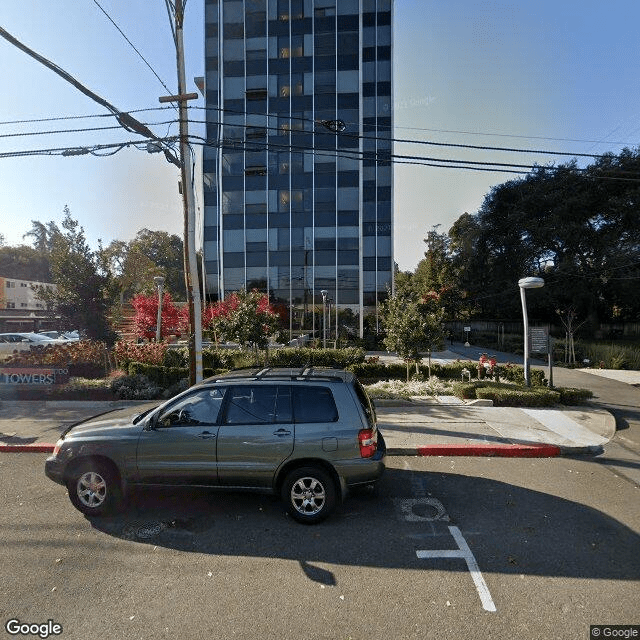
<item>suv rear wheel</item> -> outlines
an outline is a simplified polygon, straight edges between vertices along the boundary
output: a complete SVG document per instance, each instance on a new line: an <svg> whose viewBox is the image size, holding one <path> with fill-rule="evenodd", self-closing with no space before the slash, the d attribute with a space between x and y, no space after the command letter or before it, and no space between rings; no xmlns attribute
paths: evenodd
<svg viewBox="0 0 640 640"><path fill-rule="evenodd" d="M88 516L101 516L113 511L121 500L121 488L116 473L105 463L98 461L88 460L76 468L67 483L70 500L77 509Z"/></svg>
<svg viewBox="0 0 640 640"><path fill-rule="evenodd" d="M315 524L327 518L336 506L336 488L335 483L329 474L320 468L312 467L302 467L289 472L282 486L281 496L287 507L288 513L297 521L306 524Z"/></svg>

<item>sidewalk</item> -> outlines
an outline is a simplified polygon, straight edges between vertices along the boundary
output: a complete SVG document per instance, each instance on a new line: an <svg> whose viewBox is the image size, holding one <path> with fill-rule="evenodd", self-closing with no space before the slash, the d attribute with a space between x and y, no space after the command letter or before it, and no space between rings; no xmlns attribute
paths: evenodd
<svg viewBox="0 0 640 640"><path fill-rule="evenodd" d="M615 418L606 410L590 406L543 409L481 406L470 404L448 404L449 398L439 398L419 405L389 406L382 401L376 403L379 427L385 439L389 455L450 456L454 455L475 456L531 457L550 457L560 455L602 453L603 446L614 437L616 429Z"/></svg>
<svg viewBox="0 0 640 640"><path fill-rule="evenodd" d="M436 398L417 398L412 402L379 400L376 404L379 428L385 439L389 455L440 455L540 457L601 452L603 446L615 435L615 419L608 411L591 406L556 409L524 409L466 404L454 397L444 396ZM143 402L54 402L5 402L0 403L0 452L50 452L61 433L71 425L88 417L117 408L147 404Z"/></svg>

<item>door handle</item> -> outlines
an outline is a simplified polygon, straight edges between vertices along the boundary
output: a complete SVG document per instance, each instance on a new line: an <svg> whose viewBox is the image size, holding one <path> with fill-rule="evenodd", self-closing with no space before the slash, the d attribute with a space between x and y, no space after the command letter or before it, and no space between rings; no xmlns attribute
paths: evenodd
<svg viewBox="0 0 640 640"><path fill-rule="evenodd" d="M286 436L291 435L291 431L283 428L279 429L274 432L274 435L279 436Z"/></svg>
<svg viewBox="0 0 640 640"><path fill-rule="evenodd" d="M212 433L208 431L205 431L200 434L196 437L203 439L212 439L216 438L216 434Z"/></svg>

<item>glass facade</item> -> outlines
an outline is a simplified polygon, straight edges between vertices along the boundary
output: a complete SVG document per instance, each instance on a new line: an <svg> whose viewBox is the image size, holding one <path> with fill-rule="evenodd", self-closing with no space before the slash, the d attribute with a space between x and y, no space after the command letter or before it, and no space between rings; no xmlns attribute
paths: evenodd
<svg viewBox="0 0 640 640"><path fill-rule="evenodd" d="M335 313L348 307L357 313L375 312L392 285L393 251L392 190L392 0L205 0L205 27L207 142L203 155L204 201L204 252L208 295L219 299L241 288L259 289L290 308L290 330L318 328L323 320L316 318L324 289Z"/></svg>

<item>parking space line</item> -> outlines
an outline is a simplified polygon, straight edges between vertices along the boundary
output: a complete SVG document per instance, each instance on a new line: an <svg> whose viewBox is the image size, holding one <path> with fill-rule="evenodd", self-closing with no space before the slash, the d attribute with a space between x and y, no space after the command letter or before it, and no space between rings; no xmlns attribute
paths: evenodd
<svg viewBox="0 0 640 640"><path fill-rule="evenodd" d="M487 585L483 577L476 560L472 552L458 527L454 526L449 526L449 531L454 538L458 546L458 550L417 550L416 553L419 559L455 558L464 559L466 562L477 590L484 609L490 612L496 612L496 608Z"/></svg>

